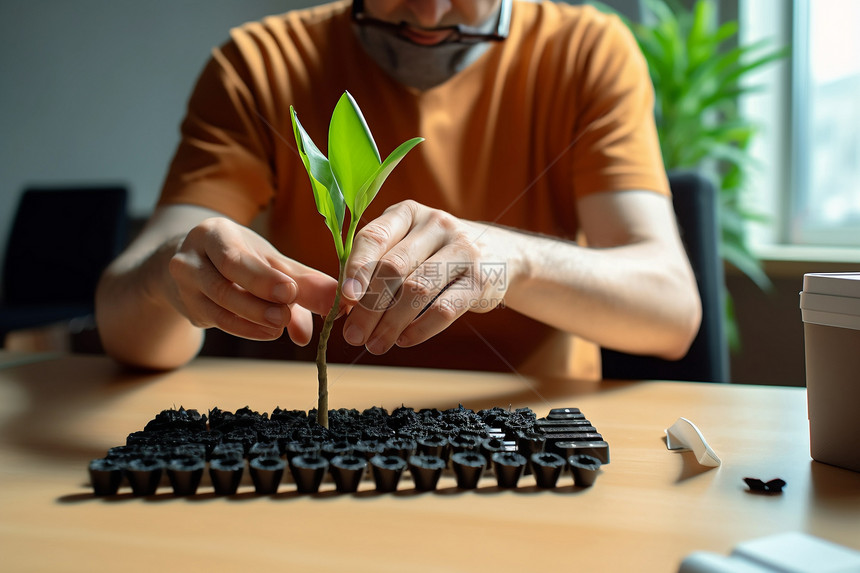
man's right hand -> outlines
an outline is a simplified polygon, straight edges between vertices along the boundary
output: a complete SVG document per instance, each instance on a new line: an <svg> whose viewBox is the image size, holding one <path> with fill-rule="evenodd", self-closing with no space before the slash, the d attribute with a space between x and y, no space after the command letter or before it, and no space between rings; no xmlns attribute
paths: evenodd
<svg viewBox="0 0 860 573"><path fill-rule="evenodd" d="M202 328L214 327L243 338L259 340L279 339L286 327L291 339L299 345L307 345L313 333L312 313L324 315L330 308L335 296L336 280L284 256L257 233L226 218L214 217L203 221L188 232L169 264L169 272L175 283L175 294L170 301L195 326Z"/></svg>
<svg viewBox="0 0 860 573"><path fill-rule="evenodd" d="M285 327L296 344L307 345L312 335L312 313L327 314L334 300L337 280L288 258L257 233L209 209L188 205L160 206L135 240L103 273L96 295L96 318L105 351L122 363L149 368L165 369L178 367L196 356L203 341L203 328L216 327L245 339L271 340L280 337Z"/></svg>

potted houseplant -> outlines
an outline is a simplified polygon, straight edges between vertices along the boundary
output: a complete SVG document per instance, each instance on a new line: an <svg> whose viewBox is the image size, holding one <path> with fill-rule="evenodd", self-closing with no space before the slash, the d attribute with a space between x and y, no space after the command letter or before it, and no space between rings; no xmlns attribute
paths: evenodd
<svg viewBox="0 0 860 573"><path fill-rule="evenodd" d="M750 73L786 56L788 49L772 49L768 40L745 45L735 45L739 26L738 21L718 22L716 0L696 0L691 9L678 0L642 0L646 13L641 23L621 17L632 32L648 64L650 76L655 89L655 116L664 163L667 170L697 169L711 174L719 193L720 252L723 259L741 271L763 290L768 290L771 284L758 259L747 245L746 222L764 220L764 216L746 209L741 198L751 173L756 166L748 147L759 129L754 121L741 115L738 98L758 88L745 83ZM727 334L731 348L739 348L739 339L730 297L726 291ZM601 9L613 11L604 5L594 2Z"/></svg>

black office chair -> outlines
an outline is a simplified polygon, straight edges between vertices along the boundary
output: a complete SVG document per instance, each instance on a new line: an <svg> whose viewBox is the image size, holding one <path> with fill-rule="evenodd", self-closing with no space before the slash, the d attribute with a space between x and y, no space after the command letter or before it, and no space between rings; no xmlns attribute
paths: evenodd
<svg viewBox="0 0 860 573"><path fill-rule="evenodd" d="M669 176L674 208L685 246L696 277L703 308L702 322L699 331L686 356L678 361L669 361L657 358L628 354L606 349L601 350L604 379L652 379L721 382L729 382L729 354L724 322L724 279L723 264L719 254L719 229L717 219L717 195L713 185L706 177L694 172L671 172Z"/></svg>
<svg viewBox="0 0 860 573"><path fill-rule="evenodd" d="M91 319L94 311L94 292L100 273L125 245L127 236L127 189L120 186L111 187L37 188L25 190L21 197L7 245L2 279L3 297L0 307L0 346L4 345L7 334L16 330L41 327L77 319Z"/></svg>

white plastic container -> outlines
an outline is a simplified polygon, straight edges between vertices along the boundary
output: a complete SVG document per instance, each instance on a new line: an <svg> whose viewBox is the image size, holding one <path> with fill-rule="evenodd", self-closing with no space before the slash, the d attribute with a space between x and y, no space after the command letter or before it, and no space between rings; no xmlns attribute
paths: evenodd
<svg viewBox="0 0 860 573"><path fill-rule="evenodd" d="M804 327L808 413L810 429L811 457L818 461L860 472L860 273L804 274L803 290L800 294L800 305Z"/></svg>

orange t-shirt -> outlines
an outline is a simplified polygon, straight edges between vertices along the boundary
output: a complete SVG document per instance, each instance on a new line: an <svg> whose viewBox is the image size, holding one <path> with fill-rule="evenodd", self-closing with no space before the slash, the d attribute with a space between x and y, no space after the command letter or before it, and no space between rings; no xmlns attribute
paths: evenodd
<svg viewBox="0 0 860 573"><path fill-rule="evenodd" d="M391 204L408 198L470 220L481 220L574 240L578 230L576 199L595 192L642 189L669 194L653 119L653 90L645 63L628 29L615 17L602 14L591 8L552 3L514 2L509 37L446 82L421 93L392 80L364 51L351 28L350 2L342 1L272 17L231 30L231 40L214 52L191 95L179 145L163 188L160 204L195 204L213 208L243 224L263 220L264 234L283 254L335 276L338 262L330 234L316 210L308 178L297 152L288 108L293 105L314 142L325 154L329 116L342 93L349 90L360 106L383 157L405 140L418 135L425 138L397 167L363 217L369 222ZM329 360L377 363L506 371L512 368L532 374L594 378L600 375L595 348L506 308L483 314L467 313L441 334L412 349L395 348L380 358L344 343L336 326L329 344Z"/></svg>

